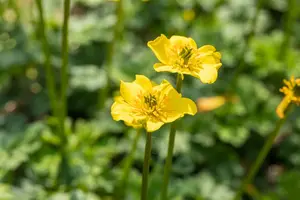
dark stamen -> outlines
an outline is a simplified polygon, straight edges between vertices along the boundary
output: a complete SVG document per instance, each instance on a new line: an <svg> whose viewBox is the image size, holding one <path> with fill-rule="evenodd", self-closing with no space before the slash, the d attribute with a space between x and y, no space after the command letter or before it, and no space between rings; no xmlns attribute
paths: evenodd
<svg viewBox="0 0 300 200"><path fill-rule="evenodd" d="M179 56L181 56L184 60L184 64L187 64L190 57L191 57L192 53L192 49L187 47L184 47L180 53L179 52Z"/></svg>
<svg viewBox="0 0 300 200"><path fill-rule="evenodd" d="M157 105L157 101L155 97L156 96L149 94L151 95L145 96L144 97L144 102L151 108Z"/></svg>

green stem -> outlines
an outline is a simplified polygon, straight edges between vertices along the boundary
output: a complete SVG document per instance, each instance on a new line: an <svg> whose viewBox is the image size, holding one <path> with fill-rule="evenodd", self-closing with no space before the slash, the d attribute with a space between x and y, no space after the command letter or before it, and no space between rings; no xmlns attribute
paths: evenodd
<svg viewBox="0 0 300 200"><path fill-rule="evenodd" d="M70 185L72 180L68 158L65 146L66 146L67 141L67 137L65 131L65 121L67 110L67 100L66 95L67 97L68 79L68 27L70 12L70 0L64 0L64 15L62 33L62 43L61 50L62 54L61 73L61 90L59 114L60 118L59 121L61 136L61 146L60 148L62 159L60 167L60 170L58 178L61 179L61 182L66 185Z"/></svg>
<svg viewBox="0 0 300 200"><path fill-rule="evenodd" d="M132 147L128 155L124 161L124 164L122 177L120 183L116 188L116 190L115 192L117 196L117 199L125 199L125 194L127 182L130 170L132 168L132 164L134 159L134 157L139 139L141 135L142 130L140 129L136 129L136 135L133 142Z"/></svg>
<svg viewBox="0 0 300 200"><path fill-rule="evenodd" d="M296 0L288 0L288 7L287 12L285 16L285 22L284 33L284 37L280 50L281 50L279 54L279 59L282 60L282 59L286 58L287 52L289 48L290 42L290 40L292 33L293 24L295 20L294 13L295 15L294 8L296 8L295 1Z"/></svg>
<svg viewBox="0 0 300 200"><path fill-rule="evenodd" d="M108 49L108 53L106 59L105 67L106 75L106 85L105 87L100 89L99 92L99 104L98 106L101 110L104 106L109 92L111 87L112 67L115 50L115 47L121 36L123 27L123 1L125 0L121 0L117 2L114 3L117 3L116 11L117 21L115 26L112 40L109 44Z"/></svg>
<svg viewBox="0 0 300 200"><path fill-rule="evenodd" d="M250 169L248 174L244 180L234 199L235 200L240 200L245 189L248 184L250 184L257 173L266 157L270 150L273 144L275 139L281 128L286 120L288 113L288 111L287 110L285 117L277 121L275 128L272 133L268 136L267 140L264 145L254 163ZM289 109L290 108L286 109L289 110Z"/></svg>
<svg viewBox="0 0 300 200"><path fill-rule="evenodd" d="M175 141L176 130L177 126L176 125L176 121L171 124L171 126L169 136L168 152L164 168L164 172L162 188L161 195L161 200L167 200L168 187L170 176L172 165L173 152ZM181 92L182 82L182 78L180 74L177 74L176 89L180 94Z"/></svg>
<svg viewBox="0 0 300 200"><path fill-rule="evenodd" d="M145 147L144 162L143 166L142 183L141 200L147 200L148 182L149 167L150 163L151 154L152 138L152 134L148 132L147 131L146 143Z"/></svg>
<svg viewBox="0 0 300 200"><path fill-rule="evenodd" d="M43 8L41 2L41 0L36 0L36 2L39 14L40 22L39 22L41 37L42 42L42 46L44 54L45 64L44 64L46 72L46 84L48 89L48 93L50 101L51 111L52 109L52 114L56 117L58 117L58 113L57 112L58 110L56 102L57 96L55 88L55 84L53 70L51 63L51 55L49 45L46 36L45 30L44 13Z"/></svg>
<svg viewBox="0 0 300 200"><path fill-rule="evenodd" d="M60 122L62 134L62 137L65 138L64 122L66 117L67 109L67 104L66 100L68 84L68 26L70 11L70 0L65 0L64 3L64 17L62 35L62 54L61 73L61 100L60 105L61 103L60 112Z"/></svg>
<svg viewBox="0 0 300 200"><path fill-rule="evenodd" d="M255 30L257 22L257 20L263 4L265 0L258 0L256 7L255 13L250 23L250 29L249 33L245 36L245 43L241 51L241 53L239 57L238 58L238 63L239 63L235 70L233 74L233 78L231 80L230 84L228 85L228 89L231 90L236 83L238 75L243 71L246 65L245 66L245 61L244 56L246 52L249 47L249 44L251 40L255 34Z"/></svg>

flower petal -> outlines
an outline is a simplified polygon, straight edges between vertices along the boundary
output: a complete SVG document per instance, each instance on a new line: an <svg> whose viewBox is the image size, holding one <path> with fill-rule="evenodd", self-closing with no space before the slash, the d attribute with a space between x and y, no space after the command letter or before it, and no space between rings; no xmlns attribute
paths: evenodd
<svg viewBox="0 0 300 200"><path fill-rule="evenodd" d="M201 60L203 64L212 64L219 63L218 59L217 61L212 55L210 56L206 56L201 58Z"/></svg>
<svg viewBox="0 0 300 200"><path fill-rule="evenodd" d="M120 97L115 98L115 102L114 103L111 107L111 112L112 118L116 121L123 120L127 126L131 126L135 128L143 127L142 126L142 125L146 119L146 116L144 115L138 115L134 112L135 110L136 109L129 104L128 103L127 104L123 98L119 96Z"/></svg>
<svg viewBox="0 0 300 200"><path fill-rule="evenodd" d="M138 95L139 97L143 92L144 91L143 88L139 85L135 83L123 82L122 80L120 86L120 91L121 95L127 103L131 104L135 103L138 99Z"/></svg>
<svg viewBox="0 0 300 200"><path fill-rule="evenodd" d="M285 114L285 112L291 101L289 96L285 96L278 106L277 105L276 111L277 115L281 118L284 118Z"/></svg>
<svg viewBox="0 0 300 200"><path fill-rule="evenodd" d="M139 85L146 91L147 91L151 90L152 86L152 83L146 76L142 75L136 75L136 80L133 82Z"/></svg>
<svg viewBox="0 0 300 200"><path fill-rule="evenodd" d="M133 121L130 123L125 121L125 124L128 126L130 126L137 129L138 128L142 128L143 127L141 123L137 123L137 121Z"/></svg>
<svg viewBox="0 0 300 200"><path fill-rule="evenodd" d="M167 123L169 122L172 122L184 116L185 114L194 115L196 114L197 110L196 104L190 99L186 98L179 98L181 99L173 100L172 102L168 107L169 112L167 113L166 117L167 118L163 121Z"/></svg>
<svg viewBox="0 0 300 200"><path fill-rule="evenodd" d="M165 35L161 34L162 35L158 37L154 40L147 43L148 47L151 48L151 49L159 60L160 61L163 63L167 63L169 62L169 58L166 52L166 49L170 46L170 42L168 38Z"/></svg>
<svg viewBox="0 0 300 200"><path fill-rule="evenodd" d="M197 100L197 104L199 112L208 112L216 109L222 106L226 103L227 100L225 96L213 96L211 97L202 97Z"/></svg>
<svg viewBox="0 0 300 200"><path fill-rule="evenodd" d="M215 62L220 62L221 57L221 53L217 52L216 51L215 47L211 45L205 45L201 47L197 50L197 58L202 58L208 56L213 56L213 58L217 61Z"/></svg>
<svg viewBox="0 0 300 200"><path fill-rule="evenodd" d="M221 58L222 57L220 52L214 52L213 55L215 58L220 60Z"/></svg>
<svg viewBox="0 0 300 200"><path fill-rule="evenodd" d="M155 121L155 120L150 119L146 122L145 127L146 131L149 132L153 132L159 129L164 123L159 121Z"/></svg>
<svg viewBox="0 0 300 200"><path fill-rule="evenodd" d="M197 113L197 107L195 103L195 102L188 98L181 98L180 102L178 103L181 105L180 108L182 110L179 110L185 114L194 115Z"/></svg>
<svg viewBox="0 0 300 200"><path fill-rule="evenodd" d="M117 121L122 120L128 123L132 123L134 119L132 115L131 116L132 111L132 107L124 101L123 102L119 101L115 101L117 102L114 102L111 108L111 114L113 119Z"/></svg>
<svg viewBox="0 0 300 200"><path fill-rule="evenodd" d="M222 66L222 64L218 58L213 55L209 56L206 56L202 58L201 57L202 63L202 67L204 68L208 67L212 67L218 69Z"/></svg>
<svg viewBox="0 0 300 200"><path fill-rule="evenodd" d="M201 47L198 49L199 52L204 53L208 52L212 52L216 51L216 48L214 46L210 45L205 45Z"/></svg>
<svg viewBox="0 0 300 200"><path fill-rule="evenodd" d="M164 122L172 122L179 118L184 116L184 114L195 115L197 111L197 108L195 103L190 99L186 98L182 98L180 94L176 91L168 81L164 80L163 82L166 88L162 88L163 93L167 95L167 99L163 99L159 102L161 103L164 110L162 111L167 114L166 115L164 119L163 118Z"/></svg>
<svg viewBox="0 0 300 200"><path fill-rule="evenodd" d="M174 67L170 66L160 63L157 63L153 66L155 70L155 71L160 72L168 71L169 72L175 73L179 72Z"/></svg>
<svg viewBox="0 0 300 200"><path fill-rule="evenodd" d="M170 39L170 43L171 41L172 46L174 46L178 48L183 48L188 46L189 47L195 48L196 50L197 46L197 45L195 41L191 38L186 38L188 37L173 35Z"/></svg>
<svg viewBox="0 0 300 200"><path fill-rule="evenodd" d="M218 76L218 73L216 68L215 67L205 66L204 68L200 70L199 75L200 79L203 83L207 83L210 84L215 82Z"/></svg>

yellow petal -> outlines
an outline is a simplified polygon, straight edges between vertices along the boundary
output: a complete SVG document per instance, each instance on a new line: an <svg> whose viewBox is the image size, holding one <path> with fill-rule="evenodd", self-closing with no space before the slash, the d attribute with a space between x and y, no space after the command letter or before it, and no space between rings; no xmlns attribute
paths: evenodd
<svg viewBox="0 0 300 200"><path fill-rule="evenodd" d="M123 97L121 96L115 96L114 99L115 102L117 102L121 103L125 101Z"/></svg>
<svg viewBox="0 0 300 200"><path fill-rule="evenodd" d="M216 48L214 46L210 45L205 45L201 47L197 50L200 52L204 52L202 53L208 52L212 52L216 51Z"/></svg>
<svg viewBox="0 0 300 200"><path fill-rule="evenodd" d="M136 80L133 82L139 85L146 91L147 91L151 90L152 86L152 84L150 80L145 76L141 75L136 75Z"/></svg>
<svg viewBox="0 0 300 200"><path fill-rule="evenodd" d="M203 57L202 58L203 61L201 62L206 63L220 63L221 55L219 52L215 52L210 55Z"/></svg>
<svg viewBox="0 0 300 200"><path fill-rule="evenodd" d="M186 38L188 37L173 35L170 39L171 44L176 48L180 48L180 49L185 47L188 46L196 49L197 47L197 45L195 41L191 38Z"/></svg>
<svg viewBox="0 0 300 200"><path fill-rule="evenodd" d="M165 93L167 94L168 98L167 104L168 109L173 110L177 110L175 111L180 112L183 114L188 114L192 115L196 114L197 110L197 108L195 102L188 98L182 98L182 95L179 93L177 91L168 81L164 80L163 82L168 86L166 87L165 88Z"/></svg>
<svg viewBox="0 0 300 200"><path fill-rule="evenodd" d="M132 111L132 107L124 101L122 102L116 101L118 102L114 102L111 108L111 114L113 119L117 121L122 120L131 124L134 119L132 115L131 116Z"/></svg>
<svg viewBox="0 0 300 200"><path fill-rule="evenodd" d="M169 48L170 44L170 42L168 38L165 35L161 34L162 35L158 37L153 41L149 41L147 44L151 49L159 60L159 61L163 63L167 63L169 62L169 58L166 52L166 49Z"/></svg>
<svg viewBox="0 0 300 200"><path fill-rule="evenodd" d="M177 73L177 71L174 67L170 66L160 63L156 63L155 65L154 63L154 67L155 71L160 72L168 71L169 72Z"/></svg>
<svg viewBox="0 0 300 200"><path fill-rule="evenodd" d="M151 81L152 87L154 87L158 85L158 84L153 81Z"/></svg>
<svg viewBox="0 0 300 200"><path fill-rule="evenodd" d="M165 85L167 85L162 91L167 95L167 99L164 103L165 103L164 111L166 114L164 121L165 122L172 122L179 118L184 116L184 114L195 115L197 111L197 108L195 103L190 99L186 98L182 98L180 94L166 81L164 81Z"/></svg>
<svg viewBox="0 0 300 200"><path fill-rule="evenodd" d="M218 73L216 68L214 67L204 67L204 68L200 70L199 75L200 79L203 83L207 83L210 84L215 82L218 76Z"/></svg>
<svg viewBox="0 0 300 200"><path fill-rule="evenodd" d="M215 52L216 50L214 46L210 45L205 45L201 47L197 50L198 56L197 54L197 58L202 58L206 56L213 56L218 60L222 59L221 58L221 54L219 52Z"/></svg>
<svg viewBox="0 0 300 200"><path fill-rule="evenodd" d="M202 58L202 67L212 67L218 69L222 66L222 64L219 59L215 57L212 55L210 56L206 56Z"/></svg>
<svg viewBox="0 0 300 200"><path fill-rule="evenodd" d="M122 97L117 97L116 100L118 101L114 102L114 103L111 108L111 114L113 119L117 121L122 120L124 121L127 126L131 126L135 128L137 128L141 127L143 123L146 119L146 116L144 115L138 115L134 113L135 108L127 103L125 101Z"/></svg>
<svg viewBox="0 0 300 200"><path fill-rule="evenodd" d="M130 122L126 122L124 123L128 126L130 126L137 129L138 128L142 128L143 127L141 123L136 123L136 121L132 121L130 124Z"/></svg>
<svg viewBox="0 0 300 200"><path fill-rule="evenodd" d="M284 118L285 114L285 112L291 101L289 96L285 96L278 106L277 105L276 112L279 117L280 118Z"/></svg>
<svg viewBox="0 0 300 200"><path fill-rule="evenodd" d="M214 96L212 97L204 97L200 98L197 100L197 104L199 112L206 112L214 110L220 107L225 104L227 99L226 98L225 96Z"/></svg>
<svg viewBox="0 0 300 200"><path fill-rule="evenodd" d="M167 96L169 95L169 91L173 88L175 90L172 85L168 81L164 79L161 83L161 84L158 85L153 88L153 91L156 91L162 93L160 94L165 94Z"/></svg>
<svg viewBox="0 0 300 200"><path fill-rule="evenodd" d="M210 55L208 56L206 56L201 59L202 63L207 64L211 64L220 63L220 60L217 60L214 56Z"/></svg>
<svg viewBox="0 0 300 200"><path fill-rule="evenodd" d="M195 102L188 98L181 98L180 102L178 103L181 105L180 108L182 110L179 110L185 114L194 115L197 113L197 107L195 103Z"/></svg>
<svg viewBox="0 0 300 200"><path fill-rule="evenodd" d="M126 102L130 104L134 103L138 100L138 96L140 96L143 92L143 88L139 85L135 83L130 83L121 81L120 87L120 91L121 95L125 100Z"/></svg>
<svg viewBox="0 0 300 200"><path fill-rule="evenodd" d="M145 127L146 131L149 132L153 132L159 129L164 123L159 121L155 121L155 120L150 119L146 122Z"/></svg>
<svg viewBox="0 0 300 200"><path fill-rule="evenodd" d="M214 52L213 55L214 57L220 60L221 58L222 57L220 52Z"/></svg>

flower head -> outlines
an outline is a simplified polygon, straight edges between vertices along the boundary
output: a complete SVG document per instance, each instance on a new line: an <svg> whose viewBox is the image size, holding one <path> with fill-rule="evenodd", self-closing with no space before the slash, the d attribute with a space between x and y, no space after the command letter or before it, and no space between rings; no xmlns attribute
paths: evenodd
<svg viewBox="0 0 300 200"><path fill-rule="evenodd" d="M154 68L157 72L168 71L174 73L187 74L195 77L200 79L204 83L213 83L216 81L218 74L218 70L222 65L220 61L221 57L220 53L216 51L215 46L207 45L197 48L197 45L193 39L181 36L173 36L169 39L163 34L154 40L148 42L148 45L154 53L161 63L155 63Z"/></svg>
<svg viewBox="0 0 300 200"><path fill-rule="evenodd" d="M284 85L281 89L280 87L280 92L284 93L285 95L285 96L278 106L276 110L277 115L281 118L285 117L284 116L284 113L290 103L294 103L299 106L300 104L300 78L295 79L293 75L288 82L288 80L284 80L285 87Z"/></svg>
<svg viewBox="0 0 300 200"><path fill-rule="evenodd" d="M226 103L226 97L224 96L215 96L213 97L204 97L200 98L197 100L197 104L199 112L206 112L217 109L218 108L222 106Z"/></svg>
<svg viewBox="0 0 300 200"><path fill-rule="evenodd" d="M186 114L194 115L197 111L196 104L191 100L187 98L182 98L180 94L175 90L169 82L165 80L160 84L158 85L152 82L146 77L142 75L136 75L136 80L132 82L125 82L121 81L120 90L121 96L116 97L115 101L111 108L111 112L113 119L117 121L122 120L124 121L126 125L136 127L134 128L143 127L149 132L152 132L160 128L163 124L172 122Z"/></svg>
<svg viewBox="0 0 300 200"><path fill-rule="evenodd" d="M199 112L209 112L213 110L217 109L222 106L226 103L228 102L235 103L239 100L237 96L233 96L223 95L224 96L220 96L202 97L197 100L198 113Z"/></svg>

